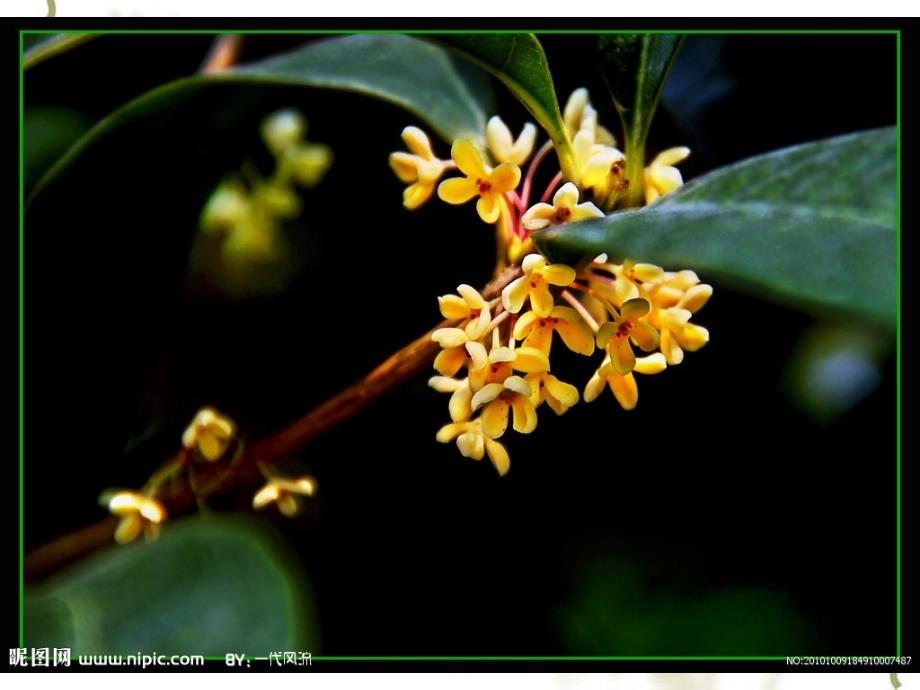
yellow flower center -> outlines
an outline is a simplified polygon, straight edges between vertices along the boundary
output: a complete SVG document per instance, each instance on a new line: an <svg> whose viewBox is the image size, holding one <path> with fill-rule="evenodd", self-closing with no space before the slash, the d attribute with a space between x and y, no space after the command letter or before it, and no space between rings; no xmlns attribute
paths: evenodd
<svg viewBox="0 0 920 690"><path fill-rule="evenodd" d="M477 178L476 183L480 194L486 193L492 189L492 184L488 181L481 178Z"/></svg>
<svg viewBox="0 0 920 690"><path fill-rule="evenodd" d="M567 207L558 207L555 212L555 219L557 223L565 223L572 214L572 210Z"/></svg>

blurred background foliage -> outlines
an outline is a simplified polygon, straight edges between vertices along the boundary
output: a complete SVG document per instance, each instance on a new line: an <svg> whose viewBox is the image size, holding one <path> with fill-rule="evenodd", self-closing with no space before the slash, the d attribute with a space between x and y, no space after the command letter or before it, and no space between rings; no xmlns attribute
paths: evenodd
<svg viewBox="0 0 920 690"><path fill-rule="evenodd" d="M422 376L314 442L289 463L315 473L321 490L296 520L259 514L253 527L204 516L167 525L161 542L107 551L30 589L26 642L44 647L69 634L79 650L193 652L300 648L333 655L428 654L778 654L891 648L894 633L893 574L895 367L891 341L854 323L826 323L718 286L700 319L712 341L680 368L643 380L639 408L626 414L608 397L539 423L538 436L508 439L513 471L503 480L433 440L446 415ZM348 92L254 84L218 84L129 125L35 196L25 218L26 550L103 516L94 499L108 485L138 486L176 448L183 428L201 405L210 404L234 417L247 435L261 436L318 404L439 320L435 298L463 282L482 286L492 270L493 240L471 208L432 203L407 213L386 155L401 148L400 130L419 121L393 105ZM649 155L674 144L691 147L685 180L750 154L895 122L895 41L887 36L690 36L678 58L649 138ZM283 291L243 298L214 289L189 267L201 207L222 178L248 160L269 167L258 123L281 106L306 114L310 139L331 145L336 160L321 185L303 192L304 214L284 226L297 269ZM209 36L103 36L31 68L25 76L26 190L87 127L151 88L195 72L211 47ZM588 86L604 123L618 122L586 37L544 36L544 45L561 100L575 87ZM241 59L251 62L323 37L249 36ZM496 83L498 111L514 131L527 117L519 105ZM242 490L222 496L207 512L245 512L252 494ZM592 367L571 357L557 375L582 387ZM873 74L853 99L852 74ZM393 288L390 277L405 270L412 280ZM875 439L871 457L859 450L867 433ZM280 535L291 553L272 545L270 532Z"/></svg>

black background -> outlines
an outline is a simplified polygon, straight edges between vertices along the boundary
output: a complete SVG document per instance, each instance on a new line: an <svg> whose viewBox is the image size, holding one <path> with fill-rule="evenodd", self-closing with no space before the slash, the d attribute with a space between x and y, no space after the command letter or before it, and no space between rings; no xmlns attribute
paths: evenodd
<svg viewBox="0 0 920 690"><path fill-rule="evenodd" d="M768 649L762 653L888 654L894 652L895 361L888 357L879 389L832 425L819 425L791 407L782 382L788 358L812 318L717 287L715 296L697 318L712 333L710 345L659 377L640 380L640 406L625 414L608 394L557 419L544 410L534 436L507 438L513 466L507 479L435 442L433 433L447 420L446 402L418 378L310 445L300 459L318 477L321 494L296 521L275 521L297 549L316 590L325 655L583 654L567 645L560 621L585 585L584 568L600 562L639 573L649 598L699 597L728 588L770 589L799 614L808 651ZM491 236L471 210L431 203L412 214L399 205L400 185L386 168L386 154L400 147L399 130L414 120L395 108L345 93L258 90L233 96L253 111L251 129L205 152L216 170L232 170L245 156L259 156L256 122L276 105L300 105L310 120L310 138L332 145L337 161L323 185L306 194L311 230L304 244L315 257L283 297L237 303L215 300L187 285L183 252L209 184L183 165L182 152L201 145L197 129L166 143L158 131L114 148L96 175L60 184L55 205L26 217L26 550L103 516L94 499L108 485L138 485L172 448L193 411L207 402L229 412L253 436L260 436L317 404L438 320L435 298L462 282L484 284L491 268ZM774 148L896 122L895 39L891 36L742 36L690 38L690 42L721 42L720 70L734 86L689 126L665 111L651 132L650 151L686 143L694 152L684 177ZM68 104L97 117L161 82L194 72L209 47L209 37L107 36L38 69L26 79L26 103ZM617 123L591 59L589 37L546 36L542 38L561 99L574 87L589 86L604 123ZM255 59L304 39L250 38L243 59ZM677 631L648 654L721 653L718 649L683 650ZM592 368L572 355L562 377L582 386ZM517 125L525 114L497 88L501 114ZM123 452L151 418L159 423L153 436ZM397 267L413 268L412 283L391 286ZM248 495L225 497L219 509L243 508ZM378 300L396 290L398 305Z"/></svg>

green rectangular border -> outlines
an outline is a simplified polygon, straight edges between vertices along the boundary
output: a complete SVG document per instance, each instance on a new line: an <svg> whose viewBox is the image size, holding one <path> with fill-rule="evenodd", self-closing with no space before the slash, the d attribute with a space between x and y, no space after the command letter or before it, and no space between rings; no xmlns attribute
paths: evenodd
<svg viewBox="0 0 920 690"><path fill-rule="evenodd" d="M513 30L422 30L416 29L360 30L338 29L299 30L295 29L277 30L271 29L242 31L211 29L144 30L140 29L73 30L20 29L19 34L19 488L19 646L24 647L24 326L24 114L23 66L25 34L45 35L64 34L160 34L213 35L228 33L255 35L278 34L328 35L362 33L371 34L447 34L466 33L489 34L528 33L527 29ZM863 29L791 30L775 29L709 30L641 30L615 31L568 29L538 30L534 34L563 35L619 34L624 33L710 35L894 35L896 39L896 114L897 152L896 175L898 190L897 217L897 248L896 405L896 656L901 657L902 600L901 595L901 493L901 170L901 29ZM747 657L743 656L437 656L313 656L316 661L522 661L531 662L550 661L786 661L786 656ZM204 657L210 661L222 661L224 657Z"/></svg>

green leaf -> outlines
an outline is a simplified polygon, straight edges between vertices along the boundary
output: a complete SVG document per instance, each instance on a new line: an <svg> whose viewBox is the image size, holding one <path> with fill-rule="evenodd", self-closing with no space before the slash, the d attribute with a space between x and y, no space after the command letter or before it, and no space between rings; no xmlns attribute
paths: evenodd
<svg viewBox="0 0 920 690"><path fill-rule="evenodd" d="M571 149L571 143L563 121L547 60L541 44L533 34L448 34L434 36L433 39L446 44L492 73L505 84L546 131L555 145L564 173L568 179L574 178L574 161Z"/></svg>
<svg viewBox="0 0 920 690"><path fill-rule="evenodd" d="M720 169L694 181L645 209L616 213L601 219L554 227L533 235L538 246L550 259L571 262L587 260L603 252L615 257L658 263L670 269L690 268L700 272L704 281L716 281L805 309L847 313L894 327L897 299L897 235L896 132L891 127L805 144L755 157Z"/></svg>
<svg viewBox="0 0 920 690"><path fill-rule="evenodd" d="M483 138L486 121L482 98L486 98L485 105L491 108L490 92L474 93L468 81L445 51L427 42L406 35L357 35L322 41L293 52L236 70L227 77L231 79L247 76L272 82L349 90L383 99L405 108L425 121L447 141L462 137Z"/></svg>
<svg viewBox="0 0 920 690"><path fill-rule="evenodd" d="M626 138L627 176L630 182L630 205L639 205L642 197L642 177L645 142L668 74L683 40L683 36L663 34L618 34L598 37L598 46L603 66L603 72L621 120Z"/></svg>
<svg viewBox="0 0 920 690"><path fill-rule="evenodd" d="M37 35L33 34L24 36L23 70L28 70L49 59L79 46L96 37L92 34L68 34Z"/></svg>
<svg viewBox="0 0 920 690"><path fill-rule="evenodd" d="M288 53L222 73L190 77L172 82L151 91L125 105L97 124L40 180L29 200L30 206L37 192L52 183L67 169L80 163L100 146L114 142L136 128L135 136L142 136L151 130L159 132L168 127L200 130L201 146L233 131L243 123L253 118L260 104L257 98L231 98L231 90L239 88L314 87L354 92L374 97L403 107L429 126L447 142L466 136L483 137L487 110L491 108L491 92L458 66L445 50L422 40L402 35L356 35L319 41ZM201 125L202 113L208 113L209 123Z"/></svg>
<svg viewBox="0 0 920 690"><path fill-rule="evenodd" d="M194 518L166 526L159 540L150 544L138 543L110 548L26 595L25 644L30 647L71 647L74 654L130 654L143 653L222 655L229 651L262 656L273 650L314 650L317 641L307 588L302 574L290 564L287 554L270 533L247 520Z"/></svg>

